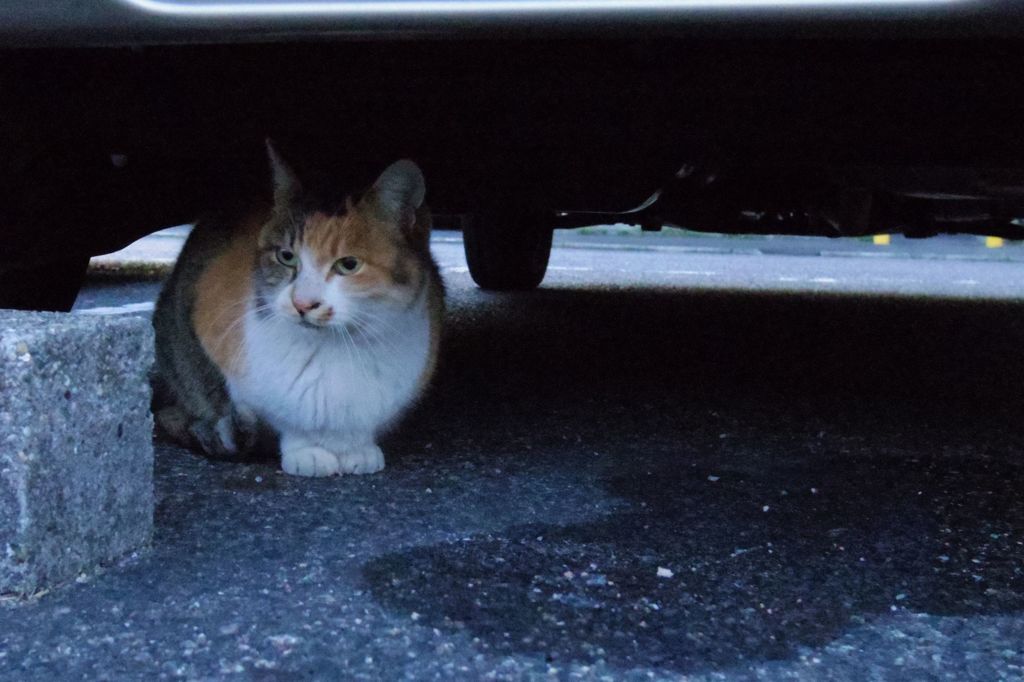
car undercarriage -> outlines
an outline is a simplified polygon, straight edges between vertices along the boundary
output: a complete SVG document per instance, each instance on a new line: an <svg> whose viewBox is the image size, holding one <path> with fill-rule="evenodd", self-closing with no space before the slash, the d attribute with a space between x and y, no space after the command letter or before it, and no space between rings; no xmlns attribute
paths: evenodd
<svg viewBox="0 0 1024 682"><path fill-rule="evenodd" d="M763 13L735 20L720 14L685 20L636 12L630 20L588 24L581 13L559 22L537 15L533 24L497 16L440 28L421 16L422 30L412 35L398 18L389 30L327 30L350 19L334 17L315 30L291 19L220 23L168 17L102 31L102 14L39 22L35 34L8 22L0 68L0 143L6 151L0 167L0 223L7 238L0 268L1 304L13 307L67 308L89 256L110 251L158 228L194 221L202 212L269 190L263 140L271 136L308 183L338 198L363 188L381 166L399 157L413 157L427 173L429 203L441 219L458 219L479 249L470 262L478 282L490 288L530 288L540 282L552 229L615 220L654 229L666 224L714 232L846 236L898 231L917 238L950 231L1021 238L1024 213L1024 86L1017 13L1006 3L969 4L973 10L895 19L883 14L802 15L785 22ZM517 272L505 262L535 262L531 272Z"/></svg>

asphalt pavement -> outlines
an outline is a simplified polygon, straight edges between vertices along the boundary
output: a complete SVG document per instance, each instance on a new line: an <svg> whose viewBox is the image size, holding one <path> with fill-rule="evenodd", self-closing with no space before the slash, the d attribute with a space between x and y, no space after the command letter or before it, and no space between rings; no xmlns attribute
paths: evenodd
<svg viewBox="0 0 1024 682"><path fill-rule="evenodd" d="M156 534L152 549L81 584L0 610L0 676L4 679L367 679L1019 680L1024 678L1024 436L1021 424L1024 329L1024 265L984 252L977 258L776 255L706 242L715 252L659 241L656 248L604 248L599 241L556 248L546 283L534 293L492 294L473 288L455 235L440 235L435 246L450 291L450 312L437 382L424 400L384 443L389 466L379 475L313 480L283 476L273 464L215 463L158 443ZM155 286L102 281L83 292L78 309L93 314L145 314Z"/></svg>

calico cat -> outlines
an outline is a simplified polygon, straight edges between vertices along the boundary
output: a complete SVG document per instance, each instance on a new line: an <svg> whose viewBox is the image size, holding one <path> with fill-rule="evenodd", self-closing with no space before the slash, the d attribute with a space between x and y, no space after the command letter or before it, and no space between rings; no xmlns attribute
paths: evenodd
<svg viewBox="0 0 1024 682"><path fill-rule="evenodd" d="M158 425L175 440L215 458L233 457L253 449L261 433L277 434L283 471L304 476L379 472L385 465L375 437L421 393L434 371L444 307L444 287L429 249L430 215L424 204L424 176L414 163L405 159L389 166L366 193L337 212L317 210L306 198L297 177L267 141L274 182L273 202L197 223L159 297L153 319L156 335L155 389Z"/></svg>

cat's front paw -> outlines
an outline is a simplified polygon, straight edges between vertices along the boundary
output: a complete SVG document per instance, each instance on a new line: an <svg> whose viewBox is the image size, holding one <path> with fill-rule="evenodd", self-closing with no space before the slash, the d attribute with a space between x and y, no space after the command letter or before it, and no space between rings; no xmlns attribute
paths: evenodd
<svg viewBox="0 0 1024 682"><path fill-rule="evenodd" d="M347 474L371 474L383 470L385 464L383 452L377 445L372 444L363 446L350 448L337 455L341 472Z"/></svg>
<svg viewBox="0 0 1024 682"><path fill-rule="evenodd" d="M208 419L196 419L189 425L188 430L192 437L194 444L210 458L219 459L234 459L238 452L234 437L231 417L223 417L216 420Z"/></svg>
<svg viewBox="0 0 1024 682"><path fill-rule="evenodd" d="M281 466L285 473L298 476L321 477L335 475L340 473L339 458L327 450L316 445L306 445L282 450Z"/></svg>

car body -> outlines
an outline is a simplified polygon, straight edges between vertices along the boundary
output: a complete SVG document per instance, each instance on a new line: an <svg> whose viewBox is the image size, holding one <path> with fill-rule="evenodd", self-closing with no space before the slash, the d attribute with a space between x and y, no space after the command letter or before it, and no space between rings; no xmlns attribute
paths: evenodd
<svg viewBox="0 0 1024 682"><path fill-rule="evenodd" d="M668 222L701 231L848 235L899 230L918 237L950 230L1018 237L1024 209L1024 49L1024 18L1017 2L994 0L781 0L612 1L590 0L289 1L109 0L95 2L10 0L0 4L0 136L1 223L7 240L0 262L0 306L58 308L69 306L88 256L112 250L156 229L189 221L217 205L266 188L263 140L270 136L312 184L344 193L369 181L372 172L405 155L424 167L434 212L462 219L472 274L489 289L530 288L542 279L552 229L620 219L655 229Z"/></svg>

